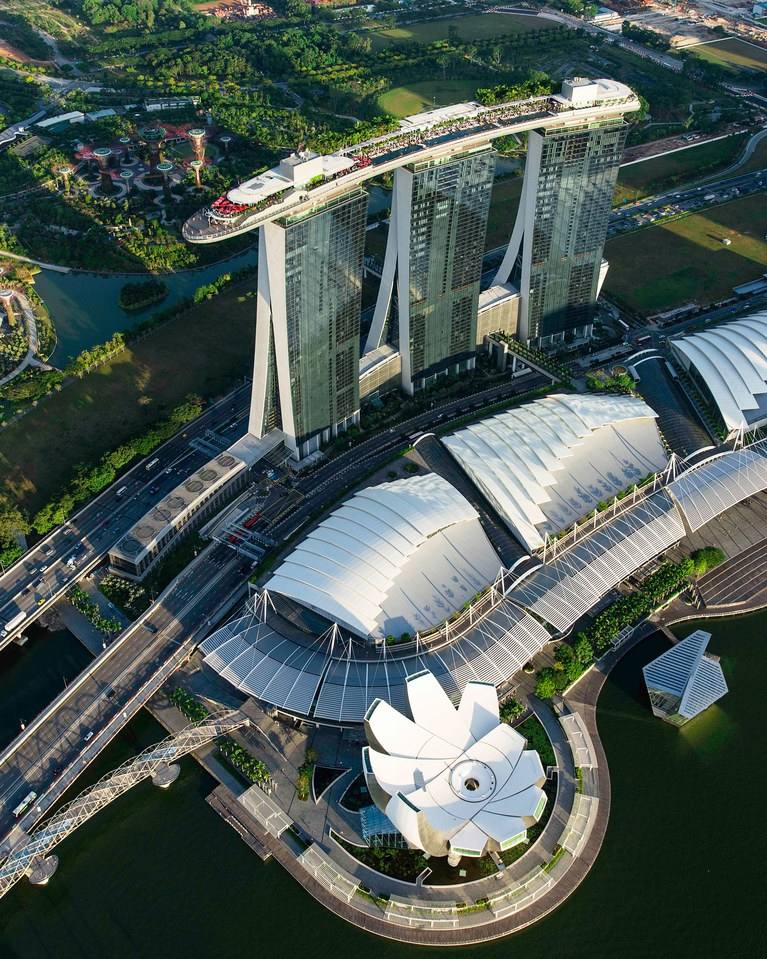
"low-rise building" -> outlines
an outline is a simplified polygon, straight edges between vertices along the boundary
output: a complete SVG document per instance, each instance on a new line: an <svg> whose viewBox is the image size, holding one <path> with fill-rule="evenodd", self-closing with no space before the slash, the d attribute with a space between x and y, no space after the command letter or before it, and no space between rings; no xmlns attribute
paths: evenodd
<svg viewBox="0 0 767 959"><path fill-rule="evenodd" d="M58 127L62 129L69 125L84 122L86 117L84 113L80 111L72 111L58 115L36 122L34 125L42 129L50 129L55 131Z"/></svg>
<svg viewBox="0 0 767 959"><path fill-rule="evenodd" d="M157 112L165 110L171 111L196 106L200 103L200 98L196 96L166 96L168 97L148 98L144 101L144 107L147 112Z"/></svg>
<svg viewBox="0 0 767 959"><path fill-rule="evenodd" d="M195 471L140 518L109 552L109 563L112 571L128 579L142 580L154 565L185 535L195 529L230 497L245 486L249 471L255 463L282 442L282 434L277 430L260 440L248 435Z"/></svg>
<svg viewBox="0 0 767 959"><path fill-rule="evenodd" d="M657 658L643 667L644 679L651 703L653 714L675 725L682 725L698 715L728 692L727 684L718 658L706 652L712 634L699 629L694 632Z"/></svg>
<svg viewBox="0 0 767 959"><path fill-rule="evenodd" d="M268 591L287 597L356 635L377 642L425 631L440 623L469 603L496 578L501 563L483 530L476 509L440 475L430 474L388 482L361 490L328 516L287 556L267 582Z"/></svg>
<svg viewBox="0 0 767 959"><path fill-rule="evenodd" d="M611 501L613 497L663 467L668 463L656 423L656 413L641 399L625 396L579 395L554 394L478 422L444 438L444 445L493 506L521 543L531 552L544 546L547 536L555 535Z"/></svg>

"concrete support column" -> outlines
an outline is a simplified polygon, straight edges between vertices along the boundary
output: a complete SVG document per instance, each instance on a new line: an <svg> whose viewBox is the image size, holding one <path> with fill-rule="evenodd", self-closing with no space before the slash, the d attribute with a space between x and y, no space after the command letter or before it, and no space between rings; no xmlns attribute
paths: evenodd
<svg viewBox="0 0 767 959"><path fill-rule="evenodd" d="M50 857L35 859L28 874L28 880L32 885L41 886L46 885L57 869L60 861L56 855L51 855Z"/></svg>
<svg viewBox="0 0 767 959"><path fill-rule="evenodd" d="M517 336L523 342L527 342L530 337L529 325L532 249L536 198L539 187L539 179L543 147L543 137L536 131L530 131L528 139L528 149L522 191L517 216L503 260L494 280L494 284L507 284L521 249L520 299Z"/></svg>
<svg viewBox="0 0 767 959"><path fill-rule="evenodd" d="M180 773L180 766L177 764L159 766L151 780L153 785L163 789L168 788L178 777Z"/></svg>

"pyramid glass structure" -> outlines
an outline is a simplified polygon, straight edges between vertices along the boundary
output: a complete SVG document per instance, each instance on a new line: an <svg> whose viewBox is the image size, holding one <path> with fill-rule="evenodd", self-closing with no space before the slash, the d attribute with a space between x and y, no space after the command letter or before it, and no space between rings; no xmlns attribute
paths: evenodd
<svg viewBox="0 0 767 959"><path fill-rule="evenodd" d="M702 630L697 630L642 668L654 715L677 725L682 725L699 714L729 691L718 658L705 652L712 635Z"/></svg>

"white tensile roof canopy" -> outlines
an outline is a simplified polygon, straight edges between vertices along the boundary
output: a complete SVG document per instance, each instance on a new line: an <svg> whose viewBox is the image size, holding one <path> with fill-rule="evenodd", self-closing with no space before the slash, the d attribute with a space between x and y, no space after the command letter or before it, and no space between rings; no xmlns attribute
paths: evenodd
<svg viewBox="0 0 767 959"><path fill-rule="evenodd" d="M457 711L435 677L428 671L408 677L407 692L412 721L382 700L374 701L364 720L369 746L363 750L363 768L370 795L411 846L436 856L450 856L454 864L462 856L479 857L492 850L503 851L525 840L528 827L538 821L546 804L544 772L538 752L525 749L526 739L508 725L500 723L497 693L493 684L472 682L466 685Z"/></svg>
<svg viewBox="0 0 767 959"><path fill-rule="evenodd" d="M281 564L266 585L269 590L289 597L360 636L377 638L421 631L442 622L496 579L501 563L481 527L476 509L440 475L430 474L386 483L360 491L319 524Z"/></svg>
<svg viewBox="0 0 767 959"><path fill-rule="evenodd" d="M767 311L671 341L672 349L684 369L693 369L708 390L717 406L728 430L754 429L767 423Z"/></svg>
<svg viewBox="0 0 767 959"><path fill-rule="evenodd" d="M532 551L543 546L545 534L564 530L592 511L600 501L607 500L649 474L663 468L668 460L657 428L655 412L642 400L631 396L554 394L474 424L442 440L448 449L526 547Z"/></svg>

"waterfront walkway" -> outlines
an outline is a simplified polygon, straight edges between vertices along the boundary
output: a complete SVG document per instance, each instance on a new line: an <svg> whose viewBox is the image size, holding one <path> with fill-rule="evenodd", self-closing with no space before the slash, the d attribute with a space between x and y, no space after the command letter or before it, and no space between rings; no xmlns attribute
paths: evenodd
<svg viewBox="0 0 767 959"><path fill-rule="evenodd" d="M339 767L352 767L328 793L337 796L333 803L301 801L295 797L295 775L308 741L304 732L271 719L252 700L241 706L252 726L232 734L273 770L274 792L254 807L251 794L259 792L257 786L243 792L223 770L211 748L196 757L221 783L207 802L264 859L274 858L314 897L332 911L361 928L387 938L422 945L466 945L505 936L540 919L566 899L586 876L600 850L609 817L609 776L603 753L599 755L593 707L562 701L558 718L547 705L522 693L550 736L556 756L557 795L547 824L535 844L514 863L489 877L446 887L403 882L381 874L353 858L332 838L331 831L360 844L358 816L338 806L337 799L358 772L359 745L336 736L336 746L323 745L327 731L318 730L310 741L323 762L326 747L336 751L325 755ZM216 706L216 682L189 664L184 681L212 707ZM183 721L181 715L158 697L152 712L171 730Z"/></svg>
<svg viewBox="0 0 767 959"><path fill-rule="evenodd" d="M680 621L752 613L767 606L767 536L737 554L702 577L697 584L697 590L703 605L692 608L679 596L653 618L658 624L669 625Z"/></svg>
<svg viewBox="0 0 767 959"><path fill-rule="evenodd" d="M31 303L26 295L14 289L17 302L21 309L24 319L28 347L26 355L12 371L0 378L0 387L12 380L30 366L39 366L47 368L45 364L36 357L39 347L39 340L36 319Z"/></svg>

